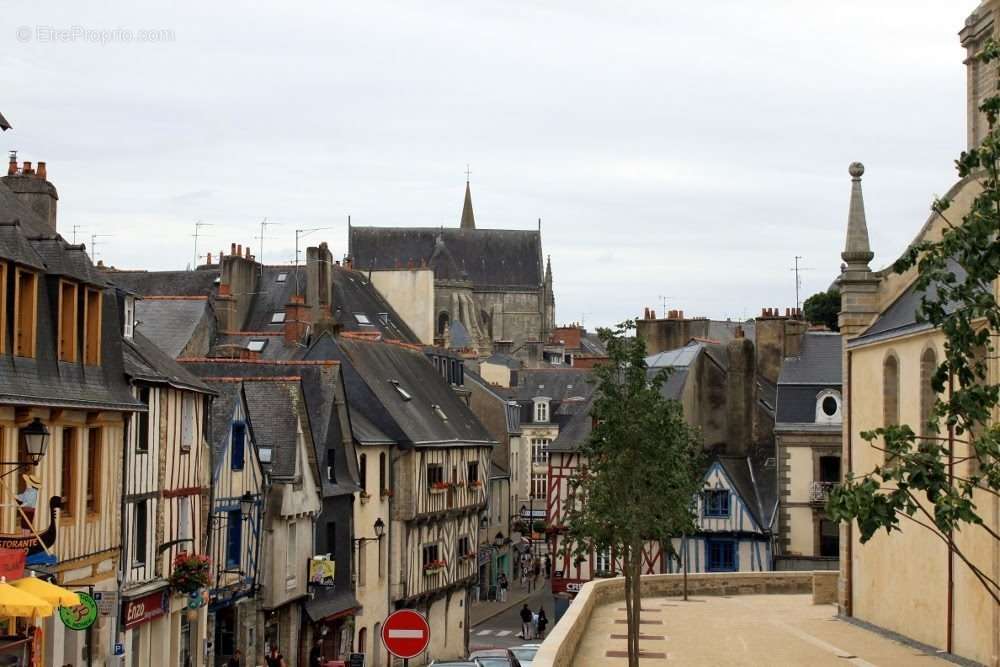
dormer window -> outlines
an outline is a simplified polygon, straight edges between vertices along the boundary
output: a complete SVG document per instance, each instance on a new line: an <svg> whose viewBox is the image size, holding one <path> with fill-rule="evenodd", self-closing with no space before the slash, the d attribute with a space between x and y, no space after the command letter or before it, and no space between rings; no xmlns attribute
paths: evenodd
<svg viewBox="0 0 1000 667"><path fill-rule="evenodd" d="M63 280L59 281L59 298L58 307L59 311L58 328L58 357L59 361L73 362L77 361L78 315L78 284Z"/></svg>
<svg viewBox="0 0 1000 667"><path fill-rule="evenodd" d="M815 419L816 423L827 424L838 424L842 422L841 404L842 400L840 392L832 389L822 390L817 396L816 403Z"/></svg>
<svg viewBox="0 0 1000 667"><path fill-rule="evenodd" d="M123 324L123 332L124 336L128 341L133 339L135 324L135 298L131 296L125 296L124 301Z"/></svg>
<svg viewBox="0 0 1000 667"><path fill-rule="evenodd" d="M397 380L389 380L390 383L401 397L405 401L410 401L412 398L411 394L404 389Z"/></svg>
<svg viewBox="0 0 1000 667"><path fill-rule="evenodd" d="M549 421L549 398L536 398L534 401L534 421L540 423L544 423Z"/></svg>
<svg viewBox="0 0 1000 667"><path fill-rule="evenodd" d="M285 322L286 312L275 312L272 314L271 323L274 324L280 324Z"/></svg>
<svg viewBox="0 0 1000 667"><path fill-rule="evenodd" d="M84 361L85 365L101 365L101 323L102 293L96 289L86 288L84 296L84 339L83 343Z"/></svg>
<svg viewBox="0 0 1000 667"><path fill-rule="evenodd" d="M21 269L17 269L15 278L14 331L14 352L15 356L31 358L35 356L36 341L37 299L37 277L35 273Z"/></svg>

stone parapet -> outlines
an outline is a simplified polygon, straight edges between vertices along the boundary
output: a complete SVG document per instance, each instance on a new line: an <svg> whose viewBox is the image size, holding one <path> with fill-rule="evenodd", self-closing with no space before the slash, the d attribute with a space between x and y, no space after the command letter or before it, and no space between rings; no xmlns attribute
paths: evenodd
<svg viewBox="0 0 1000 667"><path fill-rule="evenodd" d="M812 594L814 603L823 604L835 602L838 572L773 572L703 573L687 575L688 595L718 595L722 596L772 594ZM624 600L624 577L590 581L584 585L569 608L543 643L533 661L534 667L572 667L577 651L595 608L607 603ZM683 593L684 577L681 573L641 576L641 594L643 598L678 596Z"/></svg>

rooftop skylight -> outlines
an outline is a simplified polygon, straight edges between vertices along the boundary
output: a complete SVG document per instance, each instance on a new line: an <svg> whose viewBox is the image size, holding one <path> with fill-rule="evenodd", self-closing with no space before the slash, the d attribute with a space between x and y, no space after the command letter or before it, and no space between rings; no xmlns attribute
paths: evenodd
<svg viewBox="0 0 1000 667"><path fill-rule="evenodd" d="M390 384L392 384L396 391L397 391L404 401L411 401L412 397L400 384L398 380L389 380Z"/></svg>
<svg viewBox="0 0 1000 667"><path fill-rule="evenodd" d="M261 352L265 347L267 343L267 339L255 339L249 341L246 346L249 351L254 352Z"/></svg>
<svg viewBox="0 0 1000 667"><path fill-rule="evenodd" d="M432 404L431 406L438 416L442 421L447 421L448 417L440 406L436 404Z"/></svg>
<svg viewBox="0 0 1000 667"><path fill-rule="evenodd" d="M276 312L272 314L271 323L276 324L285 323L285 316L286 316L285 312Z"/></svg>
<svg viewBox="0 0 1000 667"><path fill-rule="evenodd" d="M359 324L364 325L370 326L372 324L368 317L365 313L354 313L354 317Z"/></svg>
<svg viewBox="0 0 1000 667"><path fill-rule="evenodd" d="M276 282L281 283L285 282L287 279L287 273L279 273L276 278Z"/></svg>

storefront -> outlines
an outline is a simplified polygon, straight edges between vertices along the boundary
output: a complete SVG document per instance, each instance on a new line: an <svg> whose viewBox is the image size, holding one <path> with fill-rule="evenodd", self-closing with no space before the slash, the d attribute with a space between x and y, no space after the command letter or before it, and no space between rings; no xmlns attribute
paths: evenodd
<svg viewBox="0 0 1000 667"><path fill-rule="evenodd" d="M131 667L144 667L163 661L165 657L164 648L170 646L170 626L168 619L170 604L170 594L165 585L161 585L157 590L123 598L121 605L121 628L124 634L125 664Z"/></svg>
<svg viewBox="0 0 1000 667"><path fill-rule="evenodd" d="M355 630L355 615L361 609L358 601L350 591L335 591L331 589L319 589L314 591L312 599L306 600L303 605L305 619L309 621L306 625L302 643L305 656L318 638L321 642L321 653L327 660L346 660L352 652L365 652L365 638L360 637L356 645L354 640Z"/></svg>
<svg viewBox="0 0 1000 667"><path fill-rule="evenodd" d="M29 575L9 583L0 581L0 663L7 667L40 667L48 663L45 659L44 632L41 621L52 616L57 607L76 608L81 602L80 597L70 591ZM92 614L96 618L96 609Z"/></svg>

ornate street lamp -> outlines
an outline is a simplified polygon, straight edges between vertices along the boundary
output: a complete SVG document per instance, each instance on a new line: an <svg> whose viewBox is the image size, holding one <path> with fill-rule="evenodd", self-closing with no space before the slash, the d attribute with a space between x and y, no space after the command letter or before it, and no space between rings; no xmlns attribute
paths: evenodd
<svg viewBox="0 0 1000 667"><path fill-rule="evenodd" d="M241 514L245 517L249 517L255 503L255 500L252 494L247 490L241 497L239 502Z"/></svg>
<svg viewBox="0 0 1000 667"><path fill-rule="evenodd" d="M381 540L384 535L385 529L385 524L381 518L377 518L374 524L374 530L376 537L376 539Z"/></svg>
<svg viewBox="0 0 1000 667"><path fill-rule="evenodd" d="M37 465L46 452L48 445L50 433L44 424L36 417L29 425L21 430L21 435L24 440L26 450L31 460L31 465Z"/></svg>

